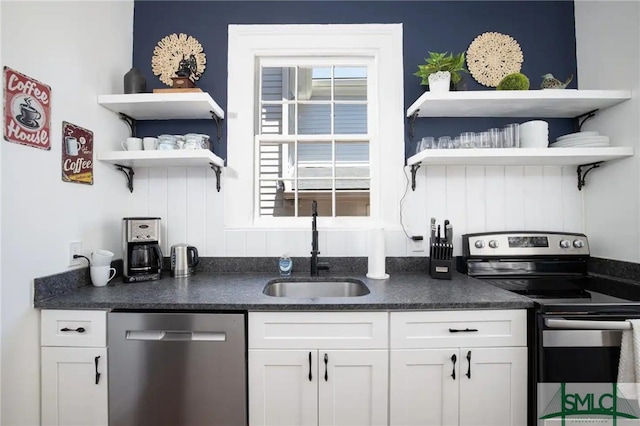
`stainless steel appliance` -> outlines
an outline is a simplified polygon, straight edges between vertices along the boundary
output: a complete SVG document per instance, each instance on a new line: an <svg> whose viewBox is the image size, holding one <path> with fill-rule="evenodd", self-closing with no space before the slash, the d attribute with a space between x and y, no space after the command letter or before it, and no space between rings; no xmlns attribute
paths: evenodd
<svg viewBox="0 0 640 426"><path fill-rule="evenodd" d="M620 350L621 330L627 327L626 319L640 318L640 287L633 284L592 275L586 271L590 255L588 240L585 234L519 231L463 235L463 254L458 263L459 271L510 291L529 297L537 304L530 318L530 414L531 424L537 420L544 407L538 405L548 397L541 392L551 383L591 383L608 384L616 382Z"/></svg>
<svg viewBox="0 0 640 426"><path fill-rule="evenodd" d="M134 282L156 280L161 278L163 256L160 247L160 218L154 217L131 217L123 219L123 282Z"/></svg>
<svg viewBox="0 0 640 426"><path fill-rule="evenodd" d="M225 426L247 424L246 370L247 358L245 339L245 314L110 312L108 318L109 424L113 426L156 425L188 426L192 425Z"/></svg>
<svg viewBox="0 0 640 426"><path fill-rule="evenodd" d="M196 247L181 243L172 246L170 252L170 258L171 276L178 277L187 277L193 274L195 268L199 262L198 251Z"/></svg>

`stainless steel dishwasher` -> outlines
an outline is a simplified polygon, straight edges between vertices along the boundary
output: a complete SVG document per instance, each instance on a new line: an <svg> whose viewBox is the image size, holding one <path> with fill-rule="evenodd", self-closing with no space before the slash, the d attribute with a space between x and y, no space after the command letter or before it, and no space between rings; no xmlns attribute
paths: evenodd
<svg viewBox="0 0 640 426"><path fill-rule="evenodd" d="M108 316L109 425L113 426L124 425L219 426L247 425L245 314L111 312Z"/></svg>

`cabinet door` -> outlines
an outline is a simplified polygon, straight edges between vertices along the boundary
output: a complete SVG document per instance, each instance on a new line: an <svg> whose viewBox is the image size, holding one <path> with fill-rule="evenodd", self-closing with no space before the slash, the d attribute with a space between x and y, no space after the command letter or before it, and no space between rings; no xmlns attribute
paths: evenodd
<svg viewBox="0 0 640 426"><path fill-rule="evenodd" d="M388 389L388 350L338 350L328 351L320 350L318 359L319 371L319 425L346 426L377 425L387 425Z"/></svg>
<svg viewBox="0 0 640 426"><path fill-rule="evenodd" d="M249 421L252 426L284 426L288 425L295 426L317 425L318 391L318 379L317 350L249 350Z"/></svg>
<svg viewBox="0 0 640 426"><path fill-rule="evenodd" d="M108 419L107 352L106 348L48 347L43 347L41 355L42 395L42 425L84 426L108 425ZM97 377L96 372L100 374L97 385Z"/></svg>
<svg viewBox="0 0 640 426"><path fill-rule="evenodd" d="M512 348L468 348L460 350L461 361L460 366L461 379L460 384L460 425L488 426L513 425L527 425L527 349L522 346Z"/></svg>
<svg viewBox="0 0 640 426"><path fill-rule="evenodd" d="M390 422L391 426L430 425L458 425L458 408L460 373L459 350L455 349L421 349L391 350L390 375Z"/></svg>

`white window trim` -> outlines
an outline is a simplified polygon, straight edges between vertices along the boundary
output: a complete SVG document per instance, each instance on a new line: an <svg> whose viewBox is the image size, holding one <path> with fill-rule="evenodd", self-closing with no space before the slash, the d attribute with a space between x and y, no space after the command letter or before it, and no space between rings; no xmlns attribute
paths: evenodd
<svg viewBox="0 0 640 426"><path fill-rule="evenodd" d="M284 228L308 228L309 217L289 218L254 218L254 167L255 91L258 85L255 70L258 57L292 56L317 57L355 56L372 57L377 65L377 75L371 76L370 82L380 101L371 103L372 116L377 118L375 123L370 123L371 149L370 153L371 173L371 209L369 217L322 217L323 226L332 228L381 226L396 227L399 222L399 195L404 189L404 122L402 24L356 24L352 25L229 25L228 65L227 166L225 173L224 191L225 229L247 229L271 227Z"/></svg>

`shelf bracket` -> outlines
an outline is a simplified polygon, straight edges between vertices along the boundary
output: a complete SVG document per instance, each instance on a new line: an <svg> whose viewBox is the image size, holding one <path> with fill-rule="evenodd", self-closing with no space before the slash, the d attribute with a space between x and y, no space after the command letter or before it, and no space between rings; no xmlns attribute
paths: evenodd
<svg viewBox="0 0 640 426"><path fill-rule="evenodd" d="M578 184L578 190L581 190L585 185L586 184L585 179L588 172L596 168L599 168L601 163L603 163L603 161L592 163L577 166ZM588 167L583 174L583 167Z"/></svg>
<svg viewBox="0 0 640 426"><path fill-rule="evenodd" d="M420 164L415 164L411 166L411 174L412 176L411 181L411 185L412 191L415 191L416 183L416 173L419 168L420 168Z"/></svg>
<svg viewBox="0 0 640 426"><path fill-rule="evenodd" d="M419 109L418 109L408 118L409 124L408 133L410 142L411 140L412 142L415 136L415 122L418 117Z"/></svg>
<svg viewBox="0 0 640 426"><path fill-rule="evenodd" d="M220 192L221 186L220 182L221 178L221 170L220 166L218 166L212 163L209 163L212 170L215 172L216 176L216 188L218 192Z"/></svg>
<svg viewBox="0 0 640 426"><path fill-rule="evenodd" d="M132 194L133 190L133 178L134 172L132 168L131 167L123 166L115 163L116 169L124 173L127 179L127 187Z"/></svg>
<svg viewBox="0 0 640 426"><path fill-rule="evenodd" d="M223 120L217 115L216 115L214 111L209 111L213 120L215 122L217 130L217 139L219 143L221 140L222 126L222 122Z"/></svg>
<svg viewBox="0 0 640 426"><path fill-rule="evenodd" d="M599 111L600 110L596 109L575 117L574 119L575 121L574 128L576 132L580 132L583 125L588 119L595 117L595 113Z"/></svg>
<svg viewBox="0 0 640 426"><path fill-rule="evenodd" d="M130 129L130 133L131 137L136 137L136 119L135 119L131 117L126 114L120 112L119 115L120 119L126 122Z"/></svg>

